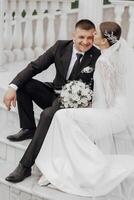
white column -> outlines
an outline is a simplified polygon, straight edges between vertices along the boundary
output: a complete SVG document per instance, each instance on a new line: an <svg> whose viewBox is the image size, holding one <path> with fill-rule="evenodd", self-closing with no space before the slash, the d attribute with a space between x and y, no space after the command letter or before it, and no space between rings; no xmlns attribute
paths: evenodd
<svg viewBox="0 0 134 200"><path fill-rule="evenodd" d="M122 15L124 11L124 9L126 5L126 3L125 5L126 1L124 2L119 0L110 0L110 1L114 6L115 20L117 23L121 24L122 19Z"/></svg>
<svg viewBox="0 0 134 200"><path fill-rule="evenodd" d="M128 42L131 47L134 47L134 4L132 5L130 5L129 8L129 17L130 15L129 22L129 27L127 39Z"/></svg>
<svg viewBox="0 0 134 200"><path fill-rule="evenodd" d="M78 16L78 20L87 18L88 19L90 20L97 25L101 22L102 22L103 10L103 0L79 0L79 7Z"/></svg>
<svg viewBox="0 0 134 200"><path fill-rule="evenodd" d="M117 23L121 25L122 17L122 15L124 11L124 5L115 5L115 10L114 8L115 16L115 20Z"/></svg>
<svg viewBox="0 0 134 200"><path fill-rule="evenodd" d="M68 12L70 9L71 5L71 1L66 0L62 2L61 14L60 19L60 23L59 34L58 38L61 39L67 39L68 38L67 35L68 30L67 26Z"/></svg>
<svg viewBox="0 0 134 200"><path fill-rule="evenodd" d="M23 60L24 58L24 54L21 48L22 48L22 28L21 24L22 16L21 14L23 10L22 5L23 1L21 0L12 0L12 1L14 4L14 6L16 2L15 17L15 22L13 36L13 48L14 46L13 52L15 56L15 60L20 61L18 60Z"/></svg>
<svg viewBox="0 0 134 200"><path fill-rule="evenodd" d="M24 42L24 56L26 59L27 60L32 60L34 57L34 51L32 50L33 40L33 34L32 19L32 14L34 10L36 7L35 2L34 2L30 0L28 0L27 4L26 5L26 19L24 33L23 44Z"/></svg>
<svg viewBox="0 0 134 200"><path fill-rule="evenodd" d="M43 53L44 52L43 48L45 39L45 34L43 21L44 17L44 11L47 10L47 2L43 0L39 2L39 6L37 10L38 16L36 24L35 35L35 57L37 57Z"/></svg>
<svg viewBox="0 0 134 200"><path fill-rule="evenodd" d="M47 48L48 48L54 44L55 40L55 29L54 25L55 19L55 14L56 10L54 1L52 0L48 3L48 25L46 39L46 44Z"/></svg>
<svg viewBox="0 0 134 200"><path fill-rule="evenodd" d="M4 28L4 11L5 7L4 4L5 0L0 0L0 70L1 72L2 68L1 66L6 63L6 57L3 50L4 48L4 42L3 38Z"/></svg>
<svg viewBox="0 0 134 200"><path fill-rule="evenodd" d="M5 23L4 34L4 51L7 56L8 63L9 62L13 62L14 60L14 55L12 51L11 52L12 46L12 12L13 12L11 4L13 2L6 1L5 12L5 21L4 25Z"/></svg>

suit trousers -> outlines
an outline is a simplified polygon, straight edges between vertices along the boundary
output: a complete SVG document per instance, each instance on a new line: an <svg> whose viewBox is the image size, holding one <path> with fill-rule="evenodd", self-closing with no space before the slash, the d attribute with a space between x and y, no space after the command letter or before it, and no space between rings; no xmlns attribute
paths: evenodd
<svg viewBox="0 0 134 200"><path fill-rule="evenodd" d="M38 154L41 148L43 142L47 133L48 129L50 125L55 112L59 109L59 106L58 95L54 93L53 89L47 86L41 82L33 79L26 83L24 87L19 89L17 92L17 97L18 109L20 120L20 124L22 128L31 128L36 128L36 130L32 140L28 147L27 148L21 160L20 161L21 164L26 167L29 168L33 165ZM33 101L40 107L43 109L43 110L40 116L39 122L37 126L37 129L35 123L33 107Z"/></svg>

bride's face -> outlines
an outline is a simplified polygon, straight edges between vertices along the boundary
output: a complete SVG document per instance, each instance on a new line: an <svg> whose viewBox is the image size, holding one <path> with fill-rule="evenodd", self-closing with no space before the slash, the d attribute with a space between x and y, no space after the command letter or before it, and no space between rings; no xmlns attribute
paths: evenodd
<svg viewBox="0 0 134 200"><path fill-rule="evenodd" d="M103 39L99 28L100 27L98 27L94 35L94 44L98 46L99 47L101 47L102 42L104 38Z"/></svg>
<svg viewBox="0 0 134 200"><path fill-rule="evenodd" d="M105 49L109 47L109 45L107 39L102 37L101 31L100 30L98 26L97 30L94 35L94 44L100 48L101 49Z"/></svg>

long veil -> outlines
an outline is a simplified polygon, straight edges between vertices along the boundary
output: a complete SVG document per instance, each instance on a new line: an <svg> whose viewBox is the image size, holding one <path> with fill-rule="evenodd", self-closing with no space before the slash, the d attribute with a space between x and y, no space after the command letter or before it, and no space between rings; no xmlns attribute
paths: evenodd
<svg viewBox="0 0 134 200"><path fill-rule="evenodd" d="M108 118L110 115L110 110L112 110L112 114L114 109L112 108L108 110L106 115L106 117L104 112L105 122L106 120L106 122L104 126L105 130L102 131L98 130L98 136L99 134L100 136L102 132L102 137L98 138L96 144L101 148L104 153L106 153L129 154L134 155L134 49L130 48L126 41L122 38L112 46L110 48L110 57L111 61L115 64L118 72L117 72L119 91L118 90L119 94L118 96L122 96L123 94L123 98L117 98L118 101L117 104L121 105L120 110L126 110L122 112L122 116L126 115L120 120L117 114L117 118L118 119L114 118L114 123L109 125L108 122ZM103 137L103 132L107 133Z"/></svg>
<svg viewBox="0 0 134 200"><path fill-rule="evenodd" d="M122 38L121 37L120 43L119 58L119 68L124 67L124 69L126 72L126 89L127 105L128 121L129 125L131 128L134 127L134 50L128 46L127 42Z"/></svg>

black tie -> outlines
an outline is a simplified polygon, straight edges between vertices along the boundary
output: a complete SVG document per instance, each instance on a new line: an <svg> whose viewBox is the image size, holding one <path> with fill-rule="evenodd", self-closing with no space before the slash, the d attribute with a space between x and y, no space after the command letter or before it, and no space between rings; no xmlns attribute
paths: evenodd
<svg viewBox="0 0 134 200"><path fill-rule="evenodd" d="M75 77L75 75L77 71L79 68L80 64L80 60L83 55L79 53L76 53L77 58L74 64L72 71L70 75L69 80L73 80Z"/></svg>

